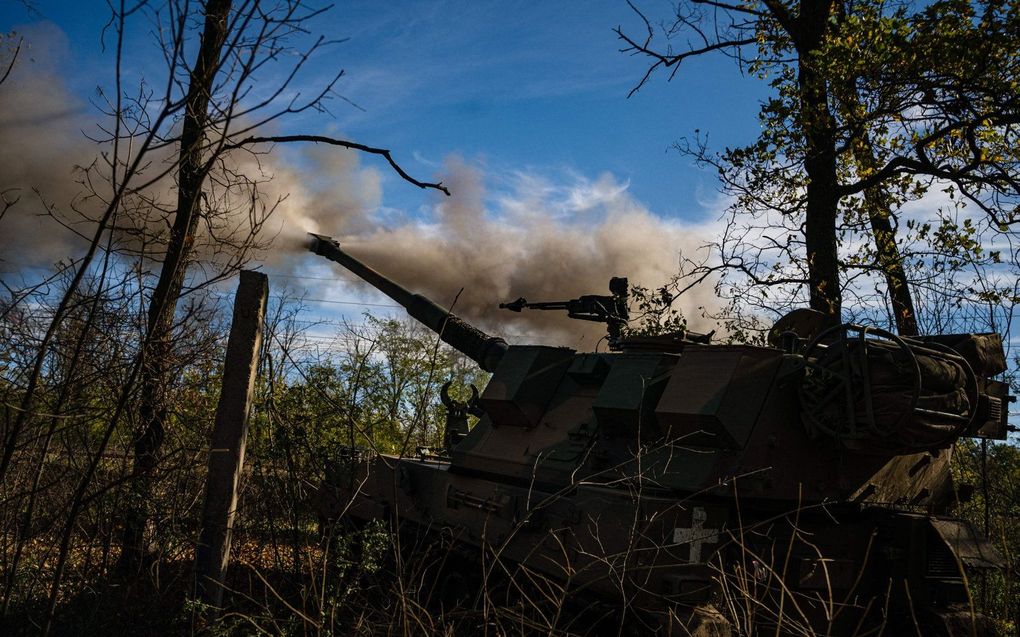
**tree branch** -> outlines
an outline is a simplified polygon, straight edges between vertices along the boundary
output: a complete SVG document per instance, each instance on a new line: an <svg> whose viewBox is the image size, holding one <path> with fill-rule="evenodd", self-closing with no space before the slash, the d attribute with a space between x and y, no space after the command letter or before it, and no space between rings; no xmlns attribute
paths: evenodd
<svg viewBox="0 0 1020 637"><path fill-rule="evenodd" d="M447 196L451 195L449 189L440 182L433 183L419 181L410 175L393 159L389 150L373 147L358 143L319 135L285 135L281 136L249 136L239 141L222 145L209 160L211 162L224 152L260 143L284 143L301 142L322 143L346 148L384 157L390 165L402 179L422 189L433 189L441 191Z"/></svg>
<svg viewBox="0 0 1020 637"><path fill-rule="evenodd" d="M717 41L697 49L691 49L675 55L664 55L649 48L647 39L644 44L640 44L625 34L619 26L613 30L628 46L620 51L644 54L656 60L648 69L641 79L628 94L629 98L644 85L655 69L661 66L666 68L676 66L686 58L699 56L715 51L732 48L737 48L755 43L757 41L754 37L738 39ZM669 79L677 72L675 68Z"/></svg>
<svg viewBox="0 0 1020 637"><path fill-rule="evenodd" d="M785 6L777 0L763 0L763 2L771 14L776 19L791 38L797 40L801 31L797 20L793 17Z"/></svg>
<svg viewBox="0 0 1020 637"><path fill-rule="evenodd" d="M11 72L15 64L21 49L23 42L23 38L20 38L17 46L15 49L10 62L7 67L2 76L0 76L0 85L7 79Z"/></svg>
<svg viewBox="0 0 1020 637"><path fill-rule="evenodd" d="M692 4L705 5L713 7L728 12L740 13L761 18L767 17L768 13L748 7L730 4L713 0L690 0ZM769 5L771 10L771 5Z"/></svg>

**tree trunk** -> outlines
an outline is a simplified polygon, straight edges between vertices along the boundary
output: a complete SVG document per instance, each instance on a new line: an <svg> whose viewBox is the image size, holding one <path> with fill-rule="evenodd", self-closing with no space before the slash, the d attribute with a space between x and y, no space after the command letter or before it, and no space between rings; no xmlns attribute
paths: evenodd
<svg viewBox="0 0 1020 637"><path fill-rule="evenodd" d="M805 229L805 238L809 272L809 289L810 307L828 316L831 323L838 323L841 311L841 296L836 235L836 223L838 212L836 139L835 134L836 123L829 107L828 87L822 71L814 68L814 51L818 50L826 31L833 8L832 0L802 0L793 38L798 52L798 81L800 92L801 122L805 143L805 171L808 177Z"/></svg>
<svg viewBox="0 0 1020 637"><path fill-rule="evenodd" d="M918 327L911 293L891 221L891 203L888 193L879 185L864 190L866 209L875 245L877 263L881 270L886 282L888 297L893 310L897 331L900 335L913 336L918 334ZM877 165L870 139L865 132L861 142L853 145L853 151L856 162L864 169L870 171L875 170Z"/></svg>
<svg viewBox="0 0 1020 637"><path fill-rule="evenodd" d="M874 237L878 262L886 280L889 299L893 310L897 331L901 336L916 336L919 332L912 296L903 265L903 261L895 240L895 232L890 221L891 217L885 192L871 194L872 189L867 189L865 195L871 228Z"/></svg>
<svg viewBox="0 0 1020 637"><path fill-rule="evenodd" d="M198 204L206 172L203 161L209 103L220 61L220 53L226 38L231 0L209 0L205 8L205 21L196 60L190 74L185 114L182 127L178 179L178 204L158 282L149 303L147 329L140 386L139 426L134 439L134 478L132 498L124 524L120 571L137 572L142 566L146 552L145 531L149 515L148 505L152 492L152 475L165 434L168 405L166 399L172 355L172 326L192 250L199 217Z"/></svg>

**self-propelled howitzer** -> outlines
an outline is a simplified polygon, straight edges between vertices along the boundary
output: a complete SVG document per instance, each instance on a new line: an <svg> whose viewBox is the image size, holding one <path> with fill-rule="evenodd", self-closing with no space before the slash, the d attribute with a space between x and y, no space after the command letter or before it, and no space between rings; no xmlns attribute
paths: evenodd
<svg viewBox="0 0 1020 637"><path fill-rule="evenodd" d="M995 568L1001 558L969 525L944 515L958 497L948 473L953 444L961 436L1004 439L1007 427L1008 386L992 379L1006 368L1001 342L996 334L941 335L909 338L858 325L828 326L804 311L777 323L770 347L712 343L710 336L684 332L654 337L626 337L626 280L614 279L610 295L534 304L519 298L508 309L563 309L580 318L607 322L612 352L577 352L568 348L508 344L475 329L423 297L411 293L343 252L333 240L317 236L311 248L365 278L493 375L483 392L468 405L443 397L458 435L447 437L447 449L405 457L373 456L337 471L321 492L323 517L380 518L453 537L455 549L474 559L446 561L460 566L500 561L523 582L557 582L562 597L589 596L656 620L664 632L726 635L741 609L755 609L753 630L794 633L852 634L880 628L943 635L983 634L982 619L970 612L963 568ZM442 590L450 593L466 574L446 571ZM481 417L469 433L463 427L468 411ZM712 609L728 598L730 614L727 619Z"/></svg>

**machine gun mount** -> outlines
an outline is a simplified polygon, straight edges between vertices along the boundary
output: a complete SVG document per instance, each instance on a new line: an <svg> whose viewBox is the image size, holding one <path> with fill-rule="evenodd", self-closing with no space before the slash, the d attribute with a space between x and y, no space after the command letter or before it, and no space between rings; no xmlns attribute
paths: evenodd
<svg viewBox="0 0 1020 637"><path fill-rule="evenodd" d="M629 319L628 302L628 279L624 277L612 277L609 283L610 295L583 295L577 298L563 301L529 302L522 297L508 303L500 303L499 308L520 313L524 308L539 310L566 310L568 317L573 319L606 323L610 350L620 350L620 340Z"/></svg>

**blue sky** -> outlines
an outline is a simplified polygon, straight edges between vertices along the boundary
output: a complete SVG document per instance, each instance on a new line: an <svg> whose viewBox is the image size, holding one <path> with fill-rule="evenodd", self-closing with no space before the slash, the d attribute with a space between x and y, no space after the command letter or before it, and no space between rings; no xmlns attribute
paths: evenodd
<svg viewBox="0 0 1020 637"><path fill-rule="evenodd" d="M606 171L628 187L631 195L660 216L688 218L702 213L698 201L711 197L716 187L713 173L696 169L688 159L669 149L671 142L698 129L709 132L713 146L735 145L755 138L757 131L756 113L763 86L756 80L742 77L730 61L721 57L696 60L670 84L660 75L629 100L626 95L644 71L646 61L620 53L620 43L611 29L619 25L640 35L644 26L623 0L593 2L340 2L313 24L317 32L344 41L321 50L299 81L309 91L340 67L346 71L337 91L359 109L336 98L330 104L330 114L309 113L286 123L289 132L329 133L394 150L404 165L415 174L434 175L445 158L455 154L487 168L493 175L525 171L566 179L577 173L593 180ZM109 12L101 2L35 1L32 14L19 3L8 0L2 13L4 30L38 21L51 21L67 36L67 51L58 61L76 94L88 97L99 82L108 81L110 51L101 51L100 32ZM387 187L385 205L410 208L422 197L416 190ZM145 51L148 27L135 29L132 51ZM668 12L669 2L641 3L652 15ZM134 72L146 62L141 56L131 60Z"/></svg>
<svg viewBox="0 0 1020 637"><path fill-rule="evenodd" d="M631 98L627 95L646 71L647 60L621 53L615 26L641 35L645 25L624 0L591 2L339 2L308 26L333 42L317 51L291 88L312 95L341 69L345 72L325 113L307 111L280 121L280 133L324 134L389 149L408 172L424 180L443 180L455 188L451 200L404 183L377 157L342 158L333 152L277 147L272 157L277 193L292 195L277 220L285 233L322 232L361 242L377 267L445 304L460 293L461 313L485 326L501 328L506 318L495 305L520 296L551 299L603 291L610 276L623 276L648 287L660 286L677 270L680 257L707 243L721 210L715 175L670 148L674 140L706 131L714 148L748 143L758 135L757 113L764 86L720 55L692 61L671 84L660 74ZM113 35L100 36L110 15L105 3L34 0L4 3L0 30L23 32L28 45L8 93L24 90L17 82L36 77L39 96L55 102L66 84L69 115L49 118L47 143L32 146L29 178L54 200L73 196L70 169L56 164L89 161L96 148L82 135L104 119L94 105L99 85L109 91L113 78ZM324 282L333 270L302 253L274 247L258 267L286 275L275 282L307 297L377 303L384 299L363 287ZM137 87L142 80L159 86L166 71L155 44L153 17L140 12L131 18L125 45L124 86ZM56 230L46 251L15 240L7 261L44 267L74 251ZM698 328L698 308L716 301L708 285L686 305ZM640 5L649 15L669 16L670 2L651 0ZM269 90L296 57L292 55L255 89ZM333 319L338 308L324 306L312 312ZM547 321L524 317L521 331ZM364 307L342 307L343 316L359 315ZM54 183L37 178L41 168Z"/></svg>

